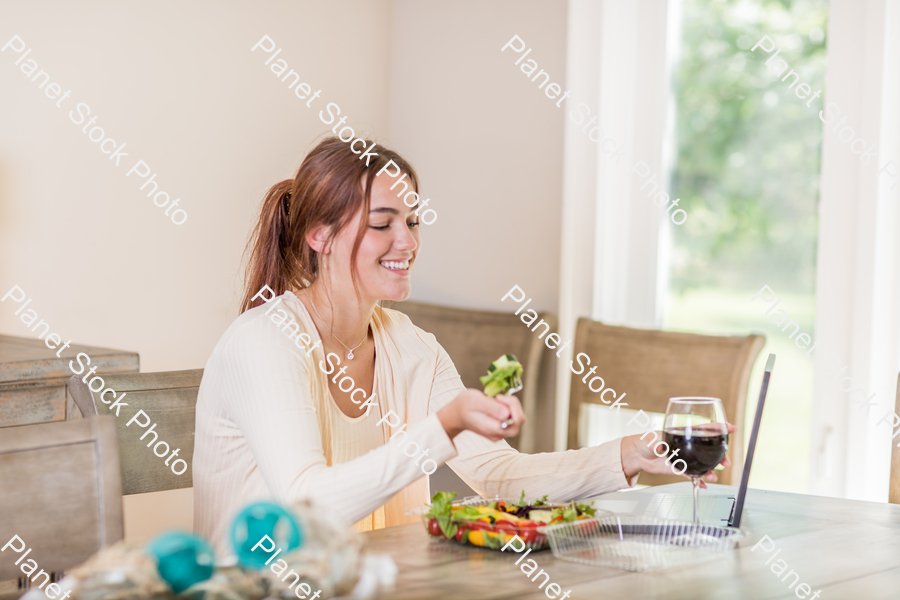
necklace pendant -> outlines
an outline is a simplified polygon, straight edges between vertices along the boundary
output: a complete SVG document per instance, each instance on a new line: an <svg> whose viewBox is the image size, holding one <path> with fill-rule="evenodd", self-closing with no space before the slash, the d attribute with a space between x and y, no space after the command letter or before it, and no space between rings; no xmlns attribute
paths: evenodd
<svg viewBox="0 0 900 600"><path fill-rule="evenodd" d="M352 360L354 357L353 351L351 350L350 350L347 355L347 359Z"/></svg>

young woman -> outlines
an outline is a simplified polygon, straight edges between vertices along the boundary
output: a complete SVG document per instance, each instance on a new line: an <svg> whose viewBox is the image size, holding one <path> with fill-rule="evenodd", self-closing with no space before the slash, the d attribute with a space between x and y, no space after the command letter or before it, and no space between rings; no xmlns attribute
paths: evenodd
<svg viewBox="0 0 900 600"><path fill-rule="evenodd" d="M304 160L295 178L275 184L266 195L251 244L242 313L223 335L208 361L198 396L193 466L195 529L212 541L222 557L232 554L225 535L231 519L243 505L261 498L287 503L307 497L333 509L362 531L409 522L403 510L429 501L427 474L446 461L466 483L483 496L544 496L564 501L630 487L640 471L667 473L671 468L634 436L583 449L532 455L518 454L502 438L516 435L524 419L519 400L511 396L488 397L478 390L465 389L448 355L431 334L416 328L404 314L378 306L378 300L404 301L411 293L410 275L421 248L416 172L399 154L376 144L373 156L361 156L348 144L332 137L321 141ZM406 176L375 175L390 161Z"/></svg>

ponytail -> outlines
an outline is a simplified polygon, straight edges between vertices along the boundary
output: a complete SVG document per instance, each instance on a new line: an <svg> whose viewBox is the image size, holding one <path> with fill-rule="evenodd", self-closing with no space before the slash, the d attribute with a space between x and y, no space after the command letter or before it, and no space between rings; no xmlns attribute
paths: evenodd
<svg viewBox="0 0 900 600"><path fill-rule="evenodd" d="M260 216L254 229L248 249L252 248L250 263L254 267L249 270L246 283L246 291L241 307L241 313L263 302L262 298L250 299L267 284L278 296L293 286L288 276L292 271L289 258L286 253L291 247L289 220L289 204L294 180L288 179L278 183L271 187L264 198Z"/></svg>

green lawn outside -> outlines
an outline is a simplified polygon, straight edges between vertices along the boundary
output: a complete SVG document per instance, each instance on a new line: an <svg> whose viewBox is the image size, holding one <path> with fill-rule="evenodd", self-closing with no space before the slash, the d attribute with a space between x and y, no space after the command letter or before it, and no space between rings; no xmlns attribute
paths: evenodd
<svg viewBox="0 0 900 600"><path fill-rule="evenodd" d="M680 294L672 292L668 298L663 317L663 329L696 333L733 335L738 334L763 333L767 341L753 368L748 391L745 430L749 436L766 358L770 352L777 355L768 395L750 482L752 488L801 493L808 492L810 427L813 392L813 359L795 345L786 332L781 332L764 312L771 306L760 299L750 302L757 290L735 291L718 288L699 288ZM779 307L787 312L788 318L800 323L802 331L813 337L814 294L791 294L778 292Z"/></svg>

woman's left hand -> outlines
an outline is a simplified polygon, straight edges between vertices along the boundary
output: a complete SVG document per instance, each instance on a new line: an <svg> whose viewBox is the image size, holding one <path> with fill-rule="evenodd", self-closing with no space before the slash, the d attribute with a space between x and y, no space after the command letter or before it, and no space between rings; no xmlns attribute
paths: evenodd
<svg viewBox="0 0 900 600"><path fill-rule="evenodd" d="M623 472L628 480L642 471L657 474L679 474L670 466L672 461L666 462L667 456L659 457L653 451L653 441L641 440L639 435L622 437L621 446L621 456ZM703 476L700 482L701 487L706 488L704 481L714 483L718 480L715 471L711 471ZM727 454L720 464L727 467L732 464ZM729 423L727 426L729 435L736 431L736 427ZM656 432L658 441L662 441L662 432Z"/></svg>

